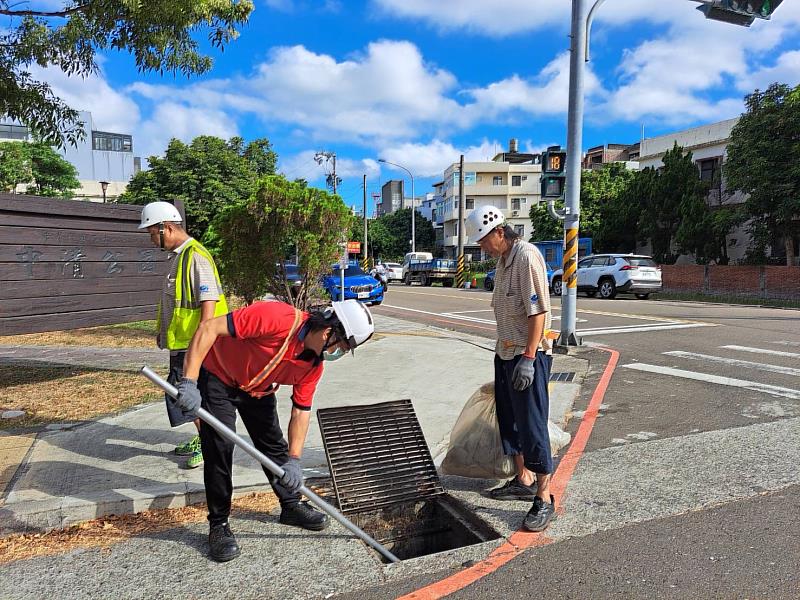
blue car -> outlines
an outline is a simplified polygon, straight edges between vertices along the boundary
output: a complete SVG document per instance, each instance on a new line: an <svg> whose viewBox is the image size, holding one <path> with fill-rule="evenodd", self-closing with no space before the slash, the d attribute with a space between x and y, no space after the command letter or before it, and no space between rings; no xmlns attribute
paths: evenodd
<svg viewBox="0 0 800 600"><path fill-rule="evenodd" d="M351 265L346 268L344 274L344 299L341 294L341 273L339 265L334 265L330 274L323 278L323 286L333 301L355 299L368 304L378 305L382 303L384 295L383 288L380 282L366 273L358 266Z"/></svg>

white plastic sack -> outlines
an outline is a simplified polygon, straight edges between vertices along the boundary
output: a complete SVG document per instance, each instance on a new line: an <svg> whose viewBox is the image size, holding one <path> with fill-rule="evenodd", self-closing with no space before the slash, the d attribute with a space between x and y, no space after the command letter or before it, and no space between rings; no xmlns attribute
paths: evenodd
<svg viewBox="0 0 800 600"><path fill-rule="evenodd" d="M516 474L512 457L504 455L497 422L494 394L494 382L484 385L469 398L457 420L450 435L449 448L440 470L444 474L486 479L499 479L508 478Z"/></svg>
<svg viewBox="0 0 800 600"><path fill-rule="evenodd" d="M449 447L440 469L443 474L485 479L502 479L512 477L516 473L513 458L504 454L497 421L494 393L494 381L481 386L477 392L472 395L465 405L454 426L450 436ZM569 444L571 436L552 421L548 421L548 429L552 456L556 456L559 450Z"/></svg>

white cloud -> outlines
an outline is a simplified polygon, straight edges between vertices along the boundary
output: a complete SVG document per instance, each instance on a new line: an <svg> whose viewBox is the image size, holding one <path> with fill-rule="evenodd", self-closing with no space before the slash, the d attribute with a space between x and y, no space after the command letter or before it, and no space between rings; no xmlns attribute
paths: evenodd
<svg viewBox="0 0 800 600"><path fill-rule="evenodd" d="M216 136L227 139L237 134L238 129L234 119L223 111L186 106L177 102L162 102L156 106L152 114L140 124L136 131L135 143L137 144L137 153L145 156L162 155L170 139L175 138L188 142L200 135L207 135Z"/></svg>
<svg viewBox="0 0 800 600"><path fill-rule="evenodd" d="M776 82L785 83L791 86L800 85L800 51L794 50L783 53L772 66L765 66L750 73L740 79L737 83L740 90L746 93L752 92L756 88L763 90L772 83Z"/></svg>
<svg viewBox="0 0 800 600"><path fill-rule="evenodd" d="M435 139L428 143L402 143L389 147L382 151L380 157L403 166L410 170L417 177L439 177L450 164L458 162L461 154L465 154L465 160L472 161L481 161L490 160L498 152L502 151L504 146L496 141L482 140L480 144L460 148L439 139ZM381 164L382 169L401 174L406 172L389 164Z"/></svg>
<svg viewBox="0 0 800 600"><path fill-rule="evenodd" d="M503 36L537 29L557 23L569 23L570 4L568 0L553 1L537 0L436 0L375 0L376 6L383 12L392 16L424 21L443 31L462 29L492 36Z"/></svg>
<svg viewBox="0 0 800 600"><path fill-rule="evenodd" d="M34 67L30 69L33 76L49 83L54 93L73 109L91 111L95 129L112 132L127 133L131 132L140 119L139 107L131 98L110 86L101 71L98 75L91 75L85 78L78 76L70 77L56 67L45 69Z"/></svg>
<svg viewBox="0 0 800 600"><path fill-rule="evenodd" d="M569 76L569 53L562 53L545 66L532 81L527 81L515 75L482 88L468 90L465 92L476 100L476 106L470 108L471 112L496 117L517 110L536 115L547 115L566 114L568 106ZM590 67L585 70L585 93L588 98L602 92L600 82Z"/></svg>

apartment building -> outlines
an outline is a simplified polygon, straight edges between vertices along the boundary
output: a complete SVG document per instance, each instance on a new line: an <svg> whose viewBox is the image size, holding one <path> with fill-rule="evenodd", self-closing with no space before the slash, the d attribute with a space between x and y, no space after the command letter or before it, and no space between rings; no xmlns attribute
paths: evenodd
<svg viewBox="0 0 800 600"><path fill-rule="evenodd" d="M539 204L541 167L539 154L518 153L517 140L511 139L508 151L497 154L490 162L464 162L464 187L465 217L481 206L492 205L502 209L509 223L526 241L533 235L529 212L531 207ZM459 208L459 163L453 163L445 170L442 181L434 184L435 210L435 225L441 226L441 253L448 257L456 257L458 248ZM464 254L471 260L481 260L485 258L478 246L465 240Z"/></svg>

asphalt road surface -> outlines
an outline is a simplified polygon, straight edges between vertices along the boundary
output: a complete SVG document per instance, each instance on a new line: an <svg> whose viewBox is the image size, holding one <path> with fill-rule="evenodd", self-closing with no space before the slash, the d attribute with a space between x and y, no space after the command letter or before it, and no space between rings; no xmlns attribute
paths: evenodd
<svg viewBox="0 0 800 600"><path fill-rule="evenodd" d="M619 351L619 360L587 447L565 496L570 516L550 527L555 543L529 550L493 573L452 595L458 598L800 598L800 466L800 310L618 298L610 301L580 297L578 301L578 332L586 343L602 345ZM378 312L493 338L494 324L488 291L392 286ZM393 597L440 578L442 574L362 593L360 597ZM560 328L560 299L554 298L554 328ZM600 367L592 369L595 381L588 381L584 395L591 395Z"/></svg>

